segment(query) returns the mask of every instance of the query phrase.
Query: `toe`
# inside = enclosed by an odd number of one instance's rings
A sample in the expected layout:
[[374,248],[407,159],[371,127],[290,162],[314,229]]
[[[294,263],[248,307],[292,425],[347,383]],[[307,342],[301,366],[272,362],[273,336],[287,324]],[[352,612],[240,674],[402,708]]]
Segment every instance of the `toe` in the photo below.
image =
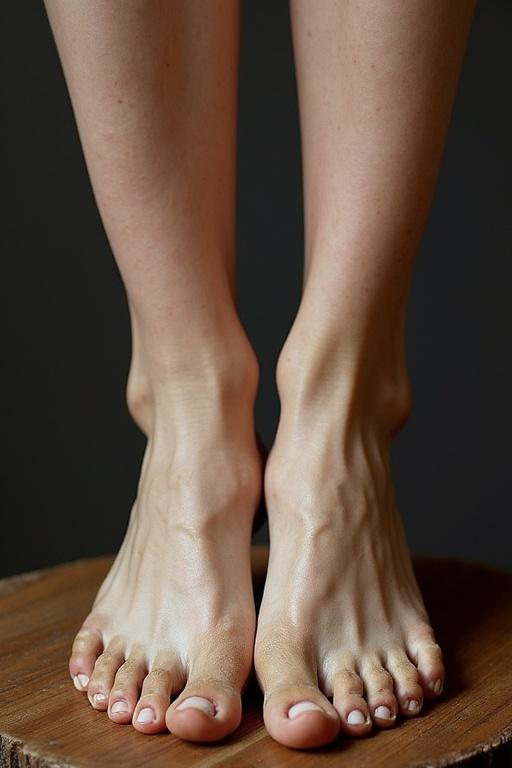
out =
[[394,725],[398,710],[398,705],[396,697],[393,691],[393,679],[389,671],[383,667],[379,660],[375,659],[362,665],[360,670],[364,683],[366,700],[367,700],[371,716],[375,724],[381,728],[386,728]]
[[87,691],[89,700],[91,704],[95,709],[102,710],[106,710],[108,705],[109,696],[117,671],[125,660],[123,646],[121,642],[115,641],[111,641],[101,655],[97,659],[90,680]]
[[126,661],[119,667],[109,696],[108,713],[111,720],[118,723],[126,723],[131,722],[138,699],[141,686],[147,671],[147,665],[145,654],[140,651],[132,651]]
[[396,697],[398,701],[400,713],[405,716],[414,716],[420,713],[423,702],[423,690],[419,682],[419,677],[417,668],[410,660],[404,650],[400,649],[389,653],[386,664],[393,678]]
[[252,625],[229,621],[222,626],[220,630],[205,637],[199,636],[195,648],[190,652],[187,684],[179,696],[168,708],[165,718],[167,726],[174,735],[186,740],[201,742],[213,742],[221,740],[238,728],[242,714],[241,690],[247,681],[251,670],[253,635]]
[[220,740],[235,730],[240,725],[242,709],[240,691],[225,681],[208,678],[191,678],[180,695],[171,705],[168,709],[165,718],[167,726],[172,733],[182,739],[201,742],[212,742]]
[[445,674],[441,647],[437,643],[430,641],[425,641],[418,645],[415,656],[419,675],[419,679],[423,689],[425,697],[431,698],[435,698],[442,692],[444,684]]
[[103,644],[102,635],[99,629],[83,625],[74,640],[71,655],[69,662],[69,670],[75,686],[79,691],[86,691],[95,665],[96,659],[103,649]]
[[340,718],[342,731],[352,736],[362,736],[368,734],[373,727],[368,705],[363,695],[364,691],[363,683],[360,677],[353,668],[343,667],[334,675],[333,684],[333,704]]
[[152,669],[144,679],[139,700],[136,705],[133,715],[132,723],[136,729],[144,733],[156,733],[166,730],[165,716],[170,703],[171,696],[175,685],[176,675],[174,671],[176,664],[171,660],[157,659]]
[[306,645],[293,639],[293,629],[289,627],[277,631],[269,624],[264,628],[260,626],[255,642],[254,660],[258,681],[264,693],[264,721],[268,732],[277,741],[286,746],[299,749],[311,748],[331,743],[340,732],[340,721],[338,713],[326,696],[319,689],[316,663],[307,649]]
[[298,682],[294,684],[280,686],[266,694],[264,708],[264,721],[269,734],[276,740],[286,746],[299,749],[315,747],[329,743],[335,739],[339,732],[340,726],[338,714],[327,698],[322,694],[317,685],[307,682]]

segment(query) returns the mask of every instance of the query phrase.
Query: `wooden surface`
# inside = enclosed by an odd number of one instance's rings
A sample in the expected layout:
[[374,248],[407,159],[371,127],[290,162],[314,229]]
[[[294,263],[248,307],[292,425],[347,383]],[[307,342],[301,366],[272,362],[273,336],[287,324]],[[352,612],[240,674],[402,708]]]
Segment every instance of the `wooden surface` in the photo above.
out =
[[[367,739],[340,738],[333,747],[303,753],[282,747],[267,736],[261,720],[261,697],[253,683],[244,696],[244,718],[239,730],[221,745],[209,746],[181,742],[169,733],[149,736],[138,733],[131,726],[112,724],[105,714],[92,710],[84,695],[75,690],[68,675],[67,660],[73,636],[88,611],[97,588],[111,561],[107,558],[77,562],[0,581],[0,766],[85,766],[95,768],[150,766],[154,768],[214,767],[335,766],[339,768],[438,768],[442,766],[512,766],[512,576],[483,566],[450,560],[415,560],[415,568],[437,636],[446,656],[447,680],[441,701],[425,704],[421,717],[399,722],[393,730],[375,731]],[[262,581],[264,552],[260,549],[253,555],[257,583]]]

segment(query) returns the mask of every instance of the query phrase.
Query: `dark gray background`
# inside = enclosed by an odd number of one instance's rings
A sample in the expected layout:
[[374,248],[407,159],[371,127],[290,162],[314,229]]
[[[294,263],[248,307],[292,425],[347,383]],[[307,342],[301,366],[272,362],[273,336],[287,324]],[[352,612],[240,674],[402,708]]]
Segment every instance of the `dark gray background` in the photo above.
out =
[[[34,0],[2,3],[2,159],[3,191],[1,317],[3,363],[1,380],[2,418],[0,569],[6,575],[117,549],[135,491],[144,440],[130,420],[123,397],[131,347],[124,291],[95,207],[61,70],[42,3]],[[505,0],[480,0],[473,24],[435,200],[416,265],[409,315],[408,349],[415,404],[412,418],[395,444],[393,457],[398,498],[414,553],[452,555],[512,568],[511,544],[512,374],[510,344],[512,336],[511,281],[511,118],[509,45],[512,5]],[[276,358],[298,305],[301,281],[302,226],[299,129],[287,3],[283,0],[243,0],[240,89],[238,245],[241,316],[261,360],[262,380],[256,419],[265,442],[270,446],[279,410],[272,377]]]

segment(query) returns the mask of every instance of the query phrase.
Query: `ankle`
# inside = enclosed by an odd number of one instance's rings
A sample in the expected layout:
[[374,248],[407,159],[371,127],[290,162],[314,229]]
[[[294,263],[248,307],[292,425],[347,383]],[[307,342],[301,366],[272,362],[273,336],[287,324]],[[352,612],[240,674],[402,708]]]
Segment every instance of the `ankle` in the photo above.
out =
[[301,424],[307,429],[319,419],[325,421],[325,414],[343,433],[353,426],[365,424],[385,437],[392,437],[404,426],[410,415],[412,407],[412,395],[403,346],[395,340],[385,348],[371,339],[344,339],[342,333],[307,344],[292,332],[283,347],[276,369],[276,382],[281,404],[281,422],[289,426]]
[[234,330],[221,339],[212,339],[195,350],[191,345],[187,350],[172,349],[172,343],[165,345],[160,353],[154,345],[149,353],[143,343],[136,359],[132,360],[126,387],[126,396],[128,408],[135,421],[146,434],[154,427],[155,419],[174,419],[187,418],[187,414],[206,417],[208,412],[216,413],[221,417],[227,417],[230,412],[243,414],[243,420],[251,419],[259,378],[259,368],[256,356],[241,328]]
[[[151,459],[151,479],[150,490],[157,500],[166,498],[171,487],[177,510],[186,511],[186,525],[198,533],[216,534],[232,521],[233,513],[247,536],[261,495],[262,477],[262,463],[254,429],[253,409],[258,381],[258,366],[255,354],[245,337],[240,334],[236,345],[233,338],[220,349],[203,350],[184,361],[182,369],[177,367],[174,358],[170,366],[164,353],[160,359],[154,356],[151,367],[143,354],[133,363],[128,382],[127,397],[129,410],[148,438],[148,448]],[[175,522],[180,522],[180,512],[176,511]]]

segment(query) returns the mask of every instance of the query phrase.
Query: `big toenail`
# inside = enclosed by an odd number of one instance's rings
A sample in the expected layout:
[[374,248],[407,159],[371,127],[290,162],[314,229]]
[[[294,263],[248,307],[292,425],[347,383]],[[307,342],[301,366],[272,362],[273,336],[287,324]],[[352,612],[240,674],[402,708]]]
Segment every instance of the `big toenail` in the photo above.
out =
[[348,714],[347,719],[347,723],[356,725],[357,724],[362,724],[366,722],[366,720],[363,714],[360,710],[353,710]]
[[95,704],[100,703],[106,700],[107,698],[106,694],[99,692],[93,696],[93,701]]
[[110,711],[115,714],[120,713],[124,713],[128,712],[128,704],[124,701],[120,700],[115,702],[112,706]]
[[430,687],[436,694],[441,692],[442,686],[442,682],[439,678],[435,681],[430,683]]
[[319,711],[323,712],[322,708],[313,702],[304,701],[293,705],[288,712],[288,716],[291,720],[295,718],[304,712],[309,711]]
[[412,699],[408,701],[407,709],[410,711],[417,711],[419,708],[419,704],[417,700]]
[[152,722],[156,719],[154,713],[152,709],[148,707],[141,709],[137,717],[137,722],[143,723],[147,723]]
[[190,708],[199,710],[212,717],[215,715],[215,710],[214,706],[211,701],[205,698],[197,696],[191,696],[180,703],[176,708],[176,710],[182,710]]
[[73,677],[73,681],[76,688],[81,691],[85,690],[89,682],[89,677],[85,674],[81,673]]
[[394,717],[391,713],[391,711],[387,706],[381,705],[375,709],[375,716],[382,719],[391,719]]

